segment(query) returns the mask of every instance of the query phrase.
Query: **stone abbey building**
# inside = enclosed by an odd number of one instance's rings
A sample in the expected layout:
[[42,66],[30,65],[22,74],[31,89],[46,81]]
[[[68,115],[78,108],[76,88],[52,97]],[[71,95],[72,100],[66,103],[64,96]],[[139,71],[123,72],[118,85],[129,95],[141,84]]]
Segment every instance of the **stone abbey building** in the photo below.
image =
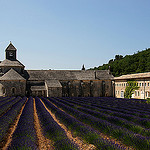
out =
[[112,83],[113,77],[109,70],[93,71],[95,70],[25,70],[25,66],[19,61],[18,61],[16,57],[17,55],[17,50],[13,45],[10,41],[10,43],[8,46],[5,51],[5,60],[1,61],[0,62],[0,96],[42,96],[47,97],[45,96],[54,97],[85,97],[89,96],[93,97],[104,96],[113,96],[114,91]]

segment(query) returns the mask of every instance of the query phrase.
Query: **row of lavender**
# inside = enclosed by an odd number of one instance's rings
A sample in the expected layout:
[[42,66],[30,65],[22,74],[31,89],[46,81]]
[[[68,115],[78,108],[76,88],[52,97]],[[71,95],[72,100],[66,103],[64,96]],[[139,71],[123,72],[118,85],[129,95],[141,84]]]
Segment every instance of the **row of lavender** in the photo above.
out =
[[98,149],[109,150],[120,149],[124,149],[123,147],[108,139],[105,139],[99,136],[99,133],[94,129],[89,126],[85,125],[81,119],[81,121],[76,118],[72,116],[66,111],[66,112],[59,109],[59,108],[52,104],[54,102],[56,104],[54,101],[49,101],[45,98],[42,98],[42,100],[48,109],[52,111],[55,115],[57,119],[67,127],[72,132],[73,136],[77,136],[81,138],[91,144],[95,145],[97,148]]
[[[78,99],[80,98],[74,99],[65,98],[64,100],[70,102],[75,103],[73,104],[78,104],[78,103],[83,106],[89,108],[94,108],[92,109],[100,108],[104,110],[110,110],[116,112],[124,113],[125,114],[129,114],[141,117],[142,118],[147,118],[149,117],[146,115],[150,115],[149,108],[150,110],[150,105],[148,104],[134,104],[131,102],[132,103],[126,102],[126,100],[122,101],[124,100],[121,99],[112,98],[111,97],[109,102],[109,98],[105,98],[101,99],[99,98],[83,99],[85,98]],[[112,100],[114,99],[114,101]]]
[[[9,144],[8,149],[36,149],[38,148],[38,144],[36,134],[34,121],[34,117],[33,98],[31,97],[27,100],[26,96],[25,98],[17,97],[18,98],[13,97],[9,98],[10,97],[0,99],[0,105],[3,110],[1,114],[2,114],[0,118],[0,127],[1,131],[0,142],[1,148],[4,146],[10,126],[14,123],[18,115],[21,110],[22,107],[24,109],[23,110],[19,119],[19,121],[13,134],[11,139],[12,139],[11,143]],[[117,149],[124,149],[124,148],[114,142],[113,142],[108,139],[107,140],[100,137],[98,132],[90,127],[84,124],[80,121],[71,116],[63,111],[62,111],[56,107],[50,102],[46,99],[42,98],[43,101],[47,107],[47,108],[51,110],[61,122],[67,126],[70,131],[71,129],[73,136],[78,136],[90,143],[95,145],[98,149],[108,149],[112,150]],[[53,141],[55,149],[62,150],[75,150],[79,149],[76,144],[67,137],[65,132],[54,120],[46,109],[42,102],[39,98],[35,98],[37,112],[43,131],[43,135],[47,138]],[[22,106],[24,105],[25,107]]]
[[[115,103],[113,102],[113,98],[53,98],[49,98],[49,100],[69,114],[73,116],[79,120],[97,130],[113,137],[120,140],[121,141],[125,144],[133,147],[137,149],[150,149],[150,129],[149,131],[150,123],[150,113],[149,109],[144,109],[145,108],[149,108],[150,106],[150,105],[146,104],[138,105],[133,105],[133,103],[129,101],[127,103],[124,99],[124,103],[123,105],[123,99],[114,99]],[[122,105],[118,103],[121,101]],[[126,108],[124,105],[125,104]]]
[[[147,128],[150,128],[150,120],[149,122],[150,117],[150,113],[149,108],[144,108],[142,111],[142,105],[138,107],[135,110],[135,106],[131,103],[128,103],[128,106],[124,107],[124,103],[122,103],[122,107],[116,108],[117,102],[115,102],[115,108],[112,101],[108,102],[107,106],[103,104],[104,103],[100,101],[102,100],[97,99],[97,103],[100,103],[98,104],[92,104],[96,102],[90,103],[86,100],[86,102],[83,97],[81,100],[76,99],[67,99],[62,98],[62,100],[64,99],[64,101],[63,102],[69,105],[69,103],[71,103],[73,108],[74,105],[81,106],[84,108],[86,108],[97,111],[101,112],[105,114],[110,114],[108,115],[120,117],[129,120],[127,121],[131,121],[131,120],[137,124],[141,125]],[[150,107],[148,106],[150,105],[146,104],[147,107]],[[118,105],[120,105],[119,103],[118,101]],[[81,107],[77,108],[80,109]],[[108,97],[107,100],[109,100]],[[105,97],[104,99],[106,99]]]
[[[20,97],[14,98],[16,97],[10,97],[5,98],[1,98],[0,105],[0,148],[4,147],[5,141],[9,135],[9,132],[8,132],[11,127],[11,125],[15,122],[16,118],[18,115],[22,107],[25,103],[27,99],[26,97],[22,98]],[[3,101],[4,99],[5,101],[5,102]]]
[[[30,149],[34,150],[38,149],[38,140],[36,134],[34,119],[34,114],[33,99],[31,96],[27,101],[27,97],[21,98],[22,97],[13,98],[15,97],[11,98],[6,97],[2,99],[0,99],[0,105],[3,110],[2,114],[0,118],[0,148],[3,148],[6,143],[7,140],[10,133],[10,129],[13,124],[17,123],[16,129],[15,130],[11,138],[11,142],[7,148],[8,149],[12,150],[21,149]],[[56,123],[48,112],[43,105],[39,98],[36,98],[36,107],[38,116],[43,130],[43,134],[48,138],[53,141],[55,149],[66,150],[74,150],[78,149],[76,145],[69,140],[65,134],[64,130]],[[16,122],[17,118],[20,113],[22,114],[21,115],[19,119],[18,123]],[[21,109],[23,109],[22,113],[21,113]],[[4,104],[3,100],[5,100]]]
[[[68,139],[66,135],[64,130],[55,122],[43,104],[42,100],[47,108],[53,112],[58,120],[64,124],[71,131],[74,136],[78,136],[89,143],[93,144],[99,149],[124,149],[124,147],[109,139],[104,138],[99,136],[99,132],[102,132],[115,138],[121,141],[125,144],[133,147],[137,149],[144,150],[150,149],[149,139],[150,135],[149,126],[150,120],[149,110],[144,108],[149,108],[149,105],[133,105],[133,103],[129,101],[128,102],[124,101],[124,105],[130,105],[124,110],[123,99],[114,99],[115,103],[113,102],[113,98],[49,98],[49,100],[45,98],[40,99],[36,97],[36,106],[37,112],[43,131],[44,136],[49,139],[53,141],[55,148],[64,150],[71,149],[79,149],[73,142]],[[33,99],[34,98],[30,97],[27,102],[27,98],[16,97],[6,97],[4,98],[0,97],[0,144],[2,148],[8,129],[14,121],[16,117],[22,108],[23,104],[27,103],[26,104],[21,115],[16,129],[12,137],[12,141],[8,149],[37,149],[37,139],[34,124],[34,118]],[[64,110],[65,111],[60,110],[59,107]],[[141,115],[144,113],[144,116]]]

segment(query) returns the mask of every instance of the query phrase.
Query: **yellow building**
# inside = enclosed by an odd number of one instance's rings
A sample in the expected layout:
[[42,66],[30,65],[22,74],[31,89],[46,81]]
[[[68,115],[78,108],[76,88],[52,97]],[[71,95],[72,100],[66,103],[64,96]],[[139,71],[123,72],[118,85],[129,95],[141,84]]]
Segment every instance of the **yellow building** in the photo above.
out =
[[138,85],[139,89],[134,91],[132,95],[132,98],[143,99],[150,98],[150,72],[145,72],[147,73],[141,73],[133,74],[123,75],[119,77],[115,77],[114,79],[115,83],[115,97],[118,98],[124,98],[124,93],[127,86],[128,86],[127,81],[128,81],[132,80],[137,82],[137,87]]

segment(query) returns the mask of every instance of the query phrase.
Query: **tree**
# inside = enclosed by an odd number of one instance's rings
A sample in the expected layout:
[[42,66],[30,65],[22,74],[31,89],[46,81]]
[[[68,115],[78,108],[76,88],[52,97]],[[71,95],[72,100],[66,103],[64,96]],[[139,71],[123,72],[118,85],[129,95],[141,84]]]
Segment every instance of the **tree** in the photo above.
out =
[[113,62],[113,59],[109,60],[108,64],[109,64]]
[[132,55],[127,55],[123,57],[122,55],[115,55],[115,59],[110,59],[108,63],[109,64],[104,64],[98,67],[92,68],[95,70],[105,70],[109,69],[109,65],[111,67],[111,71],[114,76],[116,77],[122,75],[135,73],[150,72],[150,48],[145,49],[147,50],[140,51],[136,53],[135,53]]
[[123,56],[121,55],[115,55],[115,60],[119,60],[123,58]]
[[132,97],[133,92],[138,89],[140,88],[137,86],[137,82],[135,81],[128,81],[127,84],[124,95],[124,99],[125,98],[131,99]]

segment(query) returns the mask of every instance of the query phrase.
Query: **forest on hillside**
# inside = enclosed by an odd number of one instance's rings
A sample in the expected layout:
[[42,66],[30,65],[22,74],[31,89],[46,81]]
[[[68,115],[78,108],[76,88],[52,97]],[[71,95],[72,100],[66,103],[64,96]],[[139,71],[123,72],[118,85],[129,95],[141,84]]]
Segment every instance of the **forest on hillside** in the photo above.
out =
[[103,64],[102,66],[91,68],[93,70],[106,70],[110,69],[111,72],[115,77],[127,74],[140,73],[146,72],[150,72],[150,48],[146,48],[148,49],[141,51],[137,51],[139,52],[132,54],[134,55],[127,55],[123,57],[122,55],[115,55],[115,58],[110,60],[109,60],[108,64]]

